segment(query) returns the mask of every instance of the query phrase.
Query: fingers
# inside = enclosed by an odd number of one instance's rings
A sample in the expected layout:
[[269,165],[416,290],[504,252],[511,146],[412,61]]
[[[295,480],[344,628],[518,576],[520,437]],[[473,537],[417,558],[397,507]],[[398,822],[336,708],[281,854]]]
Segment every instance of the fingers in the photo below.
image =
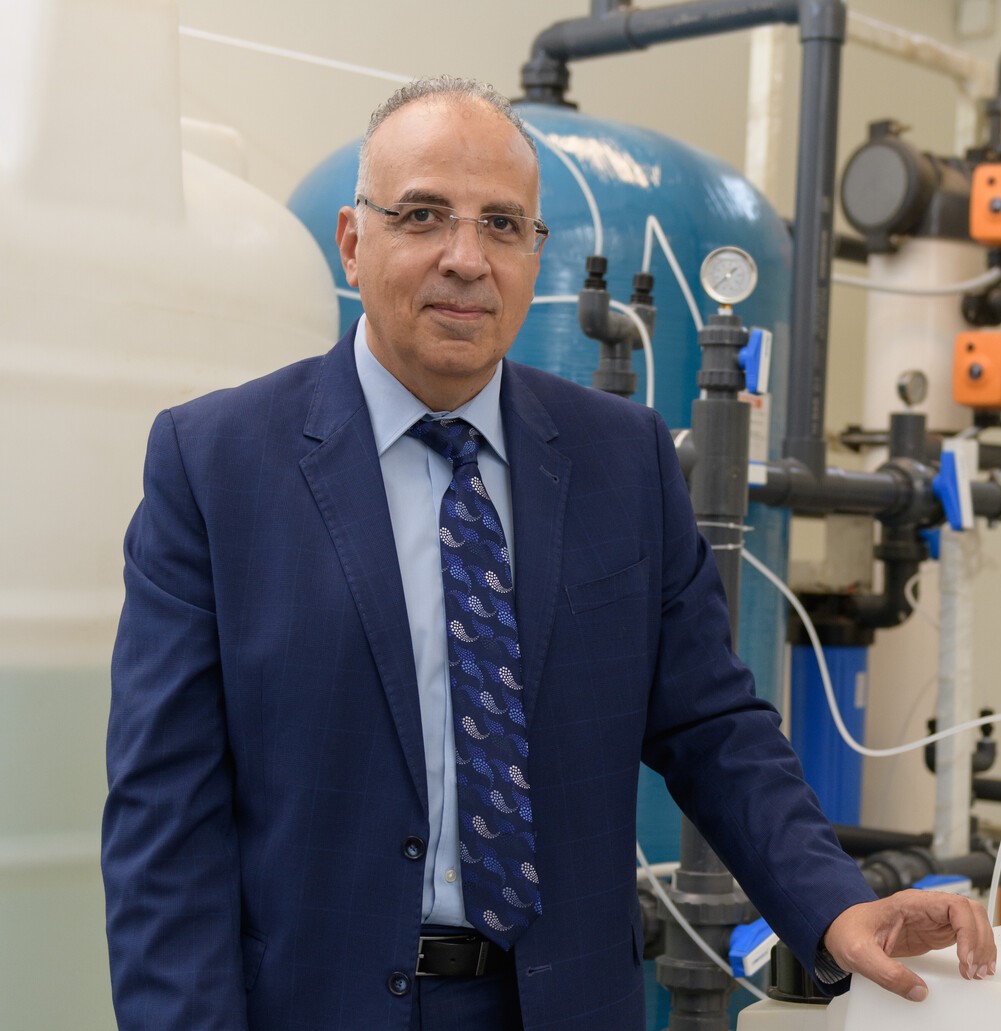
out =
[[957,935],[957,949],[961,965],[961,974],[969,979],[979,979],[996,973],[997,951],[995,937],[987,912],[982,906],[968,902],[968,912],[962,912],[956,916]]
[[[979,979],[996,973],[997,950],[993,930],[984,907],[962,896],[930,892],[917,892],[906,903],[917,908],[912,918],[915,923],[923,917],[938,921],[941,928],[946,929],[956,943],[960,974],[967,979]],[[923,943],[918,935],[918,944],[925,946],[914,950],[911,954],[931,948],[942,947],[931,940],[938,935],[929,935]]]
[[927,987],[920,977],[893,958],[918,955],[956,943],[961,975],[967,979],[980,979],[995,974],[997,967],[997,949],[993,930],[984,907],[962,896],[924,891],[904,891],[888,898],[850,907],[831,924],[824,938],[827,948],[843,969],[861,974],[887,990],[915,1002],[927,997]]
[[869,948],[860,951],[855,955],[856,971],[888,991],[910,1001],[919,1002],[924,1000],[928,994],[927,984],[918,975],[901,963],[888,957],[878,946],[874,945]]

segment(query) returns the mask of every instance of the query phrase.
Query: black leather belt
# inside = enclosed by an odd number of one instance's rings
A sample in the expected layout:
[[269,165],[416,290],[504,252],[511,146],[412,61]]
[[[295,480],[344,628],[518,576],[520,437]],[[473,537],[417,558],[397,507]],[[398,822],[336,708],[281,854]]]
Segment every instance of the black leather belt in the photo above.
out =
[[505,952],[498,946],[476,933],[451,935],[428,935],[419,937],[419,948],[416,972],[417,976],[443,976],[476,977],[513,969],[513,954]]

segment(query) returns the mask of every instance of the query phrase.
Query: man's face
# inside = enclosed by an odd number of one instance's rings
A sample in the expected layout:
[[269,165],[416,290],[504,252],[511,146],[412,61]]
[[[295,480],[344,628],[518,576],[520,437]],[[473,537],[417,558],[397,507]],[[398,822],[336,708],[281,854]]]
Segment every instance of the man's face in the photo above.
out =
[[[379,212],[366,208],[340,210],[337,237],[348,284],[359,289],[366,316],[369,346],[380,363],[434,411],[454,410],[482,388],[512,344],[527,313],[539,268],[539,256],[491,246],[481,239],[473,222],[458,222],[453,229],[426,235],[401,233]],[[461,216],[474,216],[499,211],[536,216],[538,205],[537,165],[527,142],[501,114],[481,101],[440,97],[411,103],[390,115],[369,139],[368,198],[385,209],[406,198],[451,207]],[[359,235],[357,218],[366,219]]]

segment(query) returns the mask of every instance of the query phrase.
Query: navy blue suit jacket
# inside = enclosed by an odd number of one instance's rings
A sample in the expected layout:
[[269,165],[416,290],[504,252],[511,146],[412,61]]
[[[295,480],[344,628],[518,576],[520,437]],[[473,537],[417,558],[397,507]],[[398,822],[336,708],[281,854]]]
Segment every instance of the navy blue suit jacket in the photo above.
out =
[[[378,457],[353,360],[353,329],[328,354],[160,414],[150,436],[142,503],[126,534],[126,604],[114,656],[103,859],[116,1012],[122,1029],[279,1031],[408,1029],[411,994],[390,992],[391,975],[415,971],[422,900],[422,843],[429,833],[417,686],[403,592]],[[641,759],[664,775],[668,787],[778,932],[809,965],[825,927],[844,907],[872,896],[828,829],[770,706],[754,696],[751,676],[731,652],[725,602],[711,556],[698,534],[669,433],[655,412],[507,362],[500,395],[512,482],[518,610],[543,913],[515,948],[526,1029],[643,1031],[642,931],[636,896],[634,850],[637,773]]]

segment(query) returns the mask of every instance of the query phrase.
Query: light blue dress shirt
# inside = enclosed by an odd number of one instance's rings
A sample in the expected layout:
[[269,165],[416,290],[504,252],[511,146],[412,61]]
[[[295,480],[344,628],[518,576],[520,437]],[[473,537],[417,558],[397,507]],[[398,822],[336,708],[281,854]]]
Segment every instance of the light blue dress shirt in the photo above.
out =
[[462,897],[452,712],[448,673],[444,604],[438,531],[440,502],[452,478],[452,464],[419,441],[407,435],[408,428],[426,415],[461,417],[478,429],[489,446],[481,449],[479,460],[482,479],[499,514],[514,569],[511,490],[499,403],[502,370],[500,364],[488,384],[471,400],[452,413],[432,412],[379,363],[369,349],[364,315],[355,336],[355,362],[371,420],[386,491],[407,608],[418,684],[428,787],[430,831],[425,860],[423,922],[453,926],[466,925]]

